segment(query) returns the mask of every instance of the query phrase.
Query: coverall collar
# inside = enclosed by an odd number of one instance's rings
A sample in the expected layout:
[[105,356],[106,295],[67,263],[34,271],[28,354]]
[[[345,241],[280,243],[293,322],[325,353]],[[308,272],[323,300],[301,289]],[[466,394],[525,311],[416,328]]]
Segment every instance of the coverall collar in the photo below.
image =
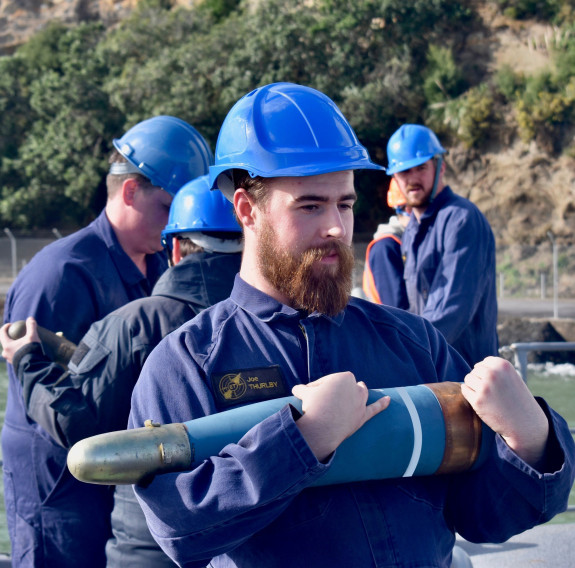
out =
[[108,249],[112,259],[117,268],[123,281],[130,286],[136,285],[144,280],[148,281],[149,293],[153,285],[164,271],[167,267],[167,260],[163,251],[155,254],[146,256],[147,268],[148,273],[146,278],[123,249],[108,219],[104,208],[94,223],[94,228]]
[[429,218],[434,217],[437,213],[452,197],[454,195],[453,192],[449,186],[445,186],[441,192],[437,194],[434,200],[429,205],[424,212],[419,220],[419,224],[422,224],[423,221]]

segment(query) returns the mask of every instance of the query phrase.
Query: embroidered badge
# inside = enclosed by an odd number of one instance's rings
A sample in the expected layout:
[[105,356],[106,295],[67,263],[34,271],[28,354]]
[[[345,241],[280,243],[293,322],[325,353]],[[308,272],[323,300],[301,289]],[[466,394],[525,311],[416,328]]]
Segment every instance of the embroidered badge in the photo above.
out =
[[215,374],[211,376],[212,387],[218,408],[222,409],[237,405],[282,397],[290,394],[285,384],[280,367],[276,365],[269,367],[230,371],[222,374]]

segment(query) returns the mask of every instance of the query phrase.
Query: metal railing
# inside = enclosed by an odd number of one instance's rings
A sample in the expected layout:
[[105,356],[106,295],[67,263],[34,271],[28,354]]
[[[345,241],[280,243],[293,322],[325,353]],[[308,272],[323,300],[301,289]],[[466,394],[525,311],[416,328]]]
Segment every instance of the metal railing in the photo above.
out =
[[[514,363],[525,383],[527,383],[528,367],[527,356],[530,351],[570,351],[575,350],[575,342],[526,342],[524,343],[513,343],[507,346],[503,346],[498,350],[501,355],[513,354],[514,358]],[[575,512],[575,505],[569,505],[565,512]],[[571,433],[575,435],[575,427],[570,426]]]
[[528,370],[527,355],[529,351],[575,351],[575,342],[526,342],[524,343],[513,343],[507,346],[504,346],[499,349],[499,354],[504,355],[511,353],[514,355],[514,365],[518,369],[523,379],[527,384],[527,376]]

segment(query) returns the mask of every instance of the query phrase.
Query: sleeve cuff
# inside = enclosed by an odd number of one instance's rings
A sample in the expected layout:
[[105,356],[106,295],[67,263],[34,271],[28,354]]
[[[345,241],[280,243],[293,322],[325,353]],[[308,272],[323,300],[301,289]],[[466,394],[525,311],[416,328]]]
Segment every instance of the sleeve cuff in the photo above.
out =
[[39,355],[44,356],[41,343],[37,342],[33,342],[25,345],[18,350],[14,355],[12,364],[15,371],[18,376],[19,380],[21,380],[21,374],[19,371],[19,367],[20,363],[25,356],[29,354],[35,354]]
[[324,474],[329,468],[333,460],[334,452],[330,457],[328,461],[324,463],[318,460],[307,443],[296,424],[298,418],[301,417],[301,413],[291,405],[286,405],[280,412],[280,418],[283,426],[287,434],[291,445],[297,455],[308,473],[308,482],[311,483]]

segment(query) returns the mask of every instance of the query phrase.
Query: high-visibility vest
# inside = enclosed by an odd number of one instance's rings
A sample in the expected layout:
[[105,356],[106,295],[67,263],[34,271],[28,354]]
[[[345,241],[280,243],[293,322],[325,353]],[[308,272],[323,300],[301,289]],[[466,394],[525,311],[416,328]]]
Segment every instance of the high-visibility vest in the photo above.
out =
[[385,238],[391,238],[401,245],[401,240],[395,235],[391,233],[387,233],[382,235],[376,239],[372,240],[369,244],[366,251],[364,271],[363,274],[363,290],[368,299],[378,304],[382,304],[379,294],[377,290],[369,262],[369,254],[372,247],[375,243]]

